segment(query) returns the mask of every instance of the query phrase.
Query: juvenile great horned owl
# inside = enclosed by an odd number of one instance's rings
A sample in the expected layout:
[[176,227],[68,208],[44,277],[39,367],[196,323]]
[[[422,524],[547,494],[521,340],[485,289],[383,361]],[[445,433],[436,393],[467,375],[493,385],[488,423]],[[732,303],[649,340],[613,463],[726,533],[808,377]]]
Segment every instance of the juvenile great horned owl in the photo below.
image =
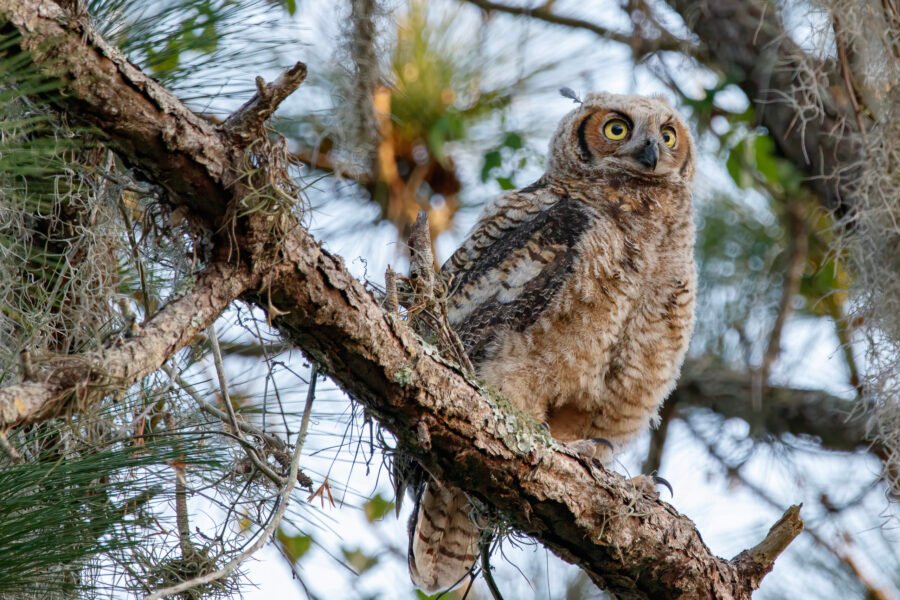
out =
[[[695,289],[694,238],[690,190],[694,169],[694,147],[689,130],[674,109],[662,98],[599,93],[587,96],[582,105],[563,118],[552,140],[547,172],[532,186],[500,197],[483,213],[472,234],[441,269],[450,285],[449,316],[480,376],[514,405],[548,426],[554,438],[584,448],[578,441],[602,438],[617,446],[629,441],[655,422],[661,403],[674,387],[692,332]],[[477,554],[478,529],[471,519],[468,500],[462,492],[432,479],[424,488],[412,524],[409,564],[414,584],[429,591],[451,587],[465,577]]]

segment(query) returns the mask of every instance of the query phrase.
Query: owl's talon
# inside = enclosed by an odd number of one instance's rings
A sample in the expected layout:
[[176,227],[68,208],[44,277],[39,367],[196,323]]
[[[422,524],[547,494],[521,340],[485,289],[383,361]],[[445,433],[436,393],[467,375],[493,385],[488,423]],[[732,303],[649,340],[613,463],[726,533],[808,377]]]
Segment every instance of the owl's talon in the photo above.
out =
[[665,487],[669,490],[671,498],[674,498],[674,491],[672,485],[665,478],[655,475],[651,477],[656,485],[661,485]]
[[611,461],[614,454],[614,446],[609,440],[602,438],[595,438],[591,439],[584,439],[566,443],[575,455],[585,460],[603,465],[607,464]]
[[654,498],[659,499],[660,494],[656,487],[660,485],[666,487],[669,491],[671,496],[674,497],[674,492],[670,483],[664,478],[653,475],[638,475],[628,480],[637,490],[646,495]]
[[608,447],[609,452],[614,452],[615,449],[613,444],[608,439],[602,438],[591,438],[591,442],[595,444],[602,444]]

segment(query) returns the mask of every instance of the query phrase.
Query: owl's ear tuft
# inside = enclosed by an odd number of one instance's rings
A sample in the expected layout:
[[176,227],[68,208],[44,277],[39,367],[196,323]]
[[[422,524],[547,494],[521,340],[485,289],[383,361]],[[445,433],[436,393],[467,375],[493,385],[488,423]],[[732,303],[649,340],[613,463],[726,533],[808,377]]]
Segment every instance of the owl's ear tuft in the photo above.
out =
[[572,99],[574,103],[583,104],[583,102],[571,88],[567,87],[563,87],[559,89],[559,93],[566,98]]

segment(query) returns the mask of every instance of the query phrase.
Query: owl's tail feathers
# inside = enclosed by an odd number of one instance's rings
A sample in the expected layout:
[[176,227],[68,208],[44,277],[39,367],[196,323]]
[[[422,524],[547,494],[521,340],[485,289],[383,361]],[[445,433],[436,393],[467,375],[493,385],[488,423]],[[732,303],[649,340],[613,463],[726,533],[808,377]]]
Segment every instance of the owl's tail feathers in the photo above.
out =
[[470,571],[477,555],[480,530],[470,517],[470,504],[465,494],[458,490],[444,486],[433,480],[426,485],[410,521],[410,544],[408,560],[411,578],[416,586],[428,593],[449,589],[462,582]]

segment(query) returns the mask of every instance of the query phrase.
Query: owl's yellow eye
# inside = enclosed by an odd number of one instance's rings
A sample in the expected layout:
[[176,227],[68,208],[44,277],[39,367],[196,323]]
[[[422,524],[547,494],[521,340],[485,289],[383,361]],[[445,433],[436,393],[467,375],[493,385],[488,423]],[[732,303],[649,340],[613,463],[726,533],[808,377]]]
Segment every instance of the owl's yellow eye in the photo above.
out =
[[667,147],[672,148],[676,145],[676,134],[675,130],[671,127],[664,127],[661,133],[663,142]]
[[619,141],[625,139],[628,134],[628,125],[623,119],[612,119],[603,126],[603,135],[610,140],[615,141]]

